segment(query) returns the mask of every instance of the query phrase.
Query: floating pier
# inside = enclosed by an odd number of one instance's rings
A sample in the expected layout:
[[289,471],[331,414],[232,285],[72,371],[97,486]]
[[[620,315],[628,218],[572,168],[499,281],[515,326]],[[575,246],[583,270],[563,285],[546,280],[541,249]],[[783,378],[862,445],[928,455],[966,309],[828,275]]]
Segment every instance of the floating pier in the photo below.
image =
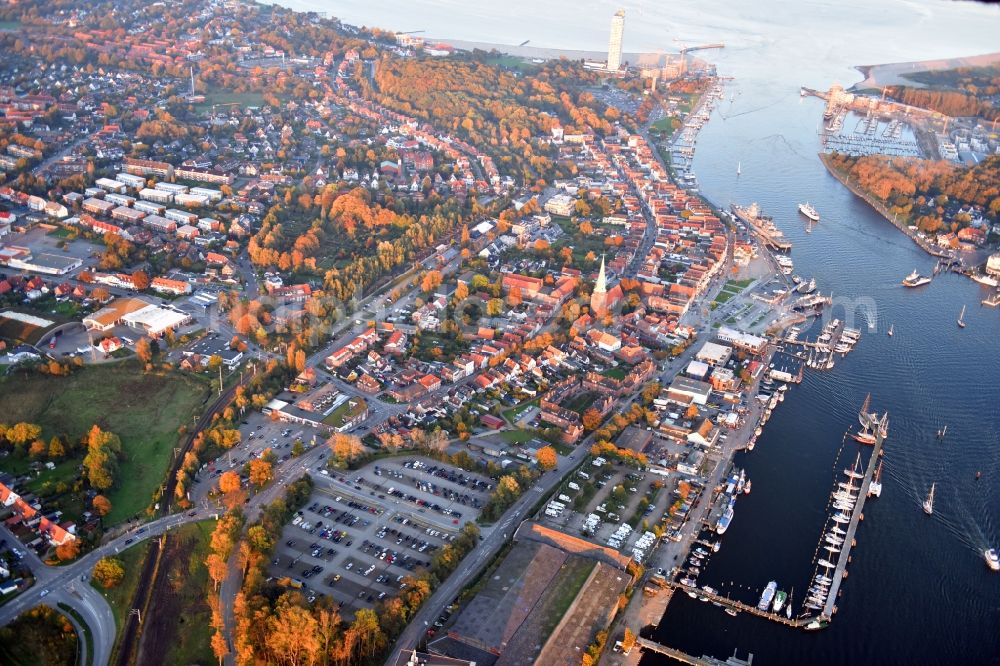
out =
[[862,518],[864,507],[882,448],[884,438],[880,429],[875,427],[876,439],[863,479],[858,496],[844,540],[843,546],[836,564],[829,593],[820,620],[830,620],[836,611],[836,601],[842,583],[847,574],[847,567],[850,560],[850,552],[855,543],[856,530]]
[[637,638],[636,644],[643,649],[659,653],[682,663],[694,666],[751,666],[753,661],[753,654],[750,653],[747,660],[740,659],[734,655],[723,661],[710,656],[695,657],[678,650],[644,638]]
[[784,614],[761,610],[756,606],[713,593],[708,592],[701,588],[688,586],[676,581],[668,581],[665,583],[685,592],[691,591],[699,597],[703,597],[722,606],[777,622],[786,626],[797,628],[804,628],[815,620],[811,617],[789,619]]

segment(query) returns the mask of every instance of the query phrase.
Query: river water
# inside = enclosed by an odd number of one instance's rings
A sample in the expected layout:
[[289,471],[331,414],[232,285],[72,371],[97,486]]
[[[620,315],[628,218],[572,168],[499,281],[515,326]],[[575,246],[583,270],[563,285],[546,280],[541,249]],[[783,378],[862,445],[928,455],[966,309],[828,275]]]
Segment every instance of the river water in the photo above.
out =
[[[882,496],[867,505],[836,617],[826,631],[806,633],[743,615],[733,619],[712,606],[678,594],[653,637],[684,652],[722,657],[753,652],[756,664],[1000,664],[1000,574],[989,573],[980,554],[987,544],[1000,545],[1000,311],[979,306],[985,290],[962,276],[944,274],[925,287],[905,290],[899,281],[914,268],[929,275],[934,261],[829,175],[816,157],[822,102],[798,97],[799,85],[824,89],[835,81],[849,85],[861,79],[853,65],[973,55],[997,50],[1000,9],[968,2],[881,0],[724,2],[717,0],[650,3],[558,0],[542,3],[513,0],[501,4],[450,0],[385,0],[374,4],[331,0],[288,0],[294,9],[325,11],[348,22],[404,30],[426,30],[428,36],[486,42],[594,50],[606,49],[608,21],[617,6],[626,7],[625,51],[674,50],[674,37],[689,43],[726,42],[725,50],[704,52],[724,76],[735,77],[699,138],[694,166],[703,193],[720,206],[757,201],[794,243],[795,271],[838,299],[832,314],[865,331],[859,345],[829,373],[809,372],[775,411],[753,453],[737,457],[753,481],[753,494],[738,500],[734,521],[700,580],[753,604],[769,579],[800,595],[812,573],[810,563],[824,522],[826,499],[838,470],[854,460],[857,445],[840,446],[867,392],[872,392],[872,408],[890,413]],[[810,235],[795,207],[799,201],[811,201],[823,217]],[[932,482],[938,483],[934,517],[926,517],[919,507]],[[965,330],[955,324],[961,305],[967,305]],[[668,663],[655,655],[645,655],[642,664]],[[947,423],[947,438],[939,442],[934,433]]]

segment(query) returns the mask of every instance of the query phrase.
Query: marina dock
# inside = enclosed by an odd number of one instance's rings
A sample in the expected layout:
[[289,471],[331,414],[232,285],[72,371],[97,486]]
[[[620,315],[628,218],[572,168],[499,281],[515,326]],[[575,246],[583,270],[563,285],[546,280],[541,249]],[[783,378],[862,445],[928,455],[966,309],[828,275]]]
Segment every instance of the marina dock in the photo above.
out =
[[682,663],[694,666],[751,666],[753,659],[752,652],[746,661],[734,655],[724,661],[710,656],[695,657],[678,650],[644,638],[639,637],[635,644],[643,649],[659,653]]
[[876,428],[876,438],[859,493],[857,502],[854,508],[844,541],[844,545],[836,564],[828,597],[820,618],[822,620],[830,620],[836,611],[836,602],[842,582],[846,576],[851,550],[855,543],[855,537],[858,525],[862,519],[864,507],[882,448],[884,438],[881,432]]
[[688,586],[676,581],[667,581],[666,584],[682,591],[695,593],[699,598],[704,596],[708,601],[717,603],[724,607],[751,614],[759,617],[777,622],[786,626],[797,628],[803,628],[813,621],[812,617],[788,619],[784,614],[760,610],[756,605],[752,605],[710,592],[698,587]]

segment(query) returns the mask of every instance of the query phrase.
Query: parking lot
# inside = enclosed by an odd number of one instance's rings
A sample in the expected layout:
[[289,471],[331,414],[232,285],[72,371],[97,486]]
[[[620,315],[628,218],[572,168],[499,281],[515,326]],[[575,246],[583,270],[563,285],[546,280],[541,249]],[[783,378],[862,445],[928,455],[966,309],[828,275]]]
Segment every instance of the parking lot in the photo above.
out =
[[[582,536],[596,543],[616,548],[626,555],[631,555],[633,547],[644,532],[663,522],[674,499],[671,491],[675,482],[657,474],[606,460],[602,465],[587,464],[576,474],[565,481],[550,503],[540,510],[538,520],[548,526]],[[597,516],[597,520],[587,519],[590,515]]]
[[398,593],[411,583],[406,577],[417,577],[430,566],[434,554],[444,545],[454,540],[462,523],[475,520],[492,487],[492,480],[428,459],[418,458],[382,459],[348,475],[325,471],[314,476],[316,487],[308,503],[285,528],[270,568],[270,575],[292,587],[300,587],[312,601],[319,595],[328,595],[339,603],[341,614],[350,620],[357,609],[369,607]]
[[324,443],[326,435],[309,426],[273,421],[267,416],[255,411],[248,414],[242,421],[240,428],[242,436],[240,443],[216,459],[204,465],[197,478],[198,486],[195,494],[199,498],[208,493],[217,482],[218,477],[225,471],[234,470],[242,474],[243,467],[253,458],[262,456],[265,449],[270,448],[278,459],[279,463],[286,461],[293,455],[293,448],[297,440],[302,442],[303,450],[307,450],[313,447]]

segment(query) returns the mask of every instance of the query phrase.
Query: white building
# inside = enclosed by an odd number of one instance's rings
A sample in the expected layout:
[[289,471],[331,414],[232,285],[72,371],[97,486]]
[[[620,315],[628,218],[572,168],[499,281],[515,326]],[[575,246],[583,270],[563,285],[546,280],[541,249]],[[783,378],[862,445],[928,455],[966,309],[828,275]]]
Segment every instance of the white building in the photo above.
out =
[[619,71],[622,61],[622,45],[624,26],[624,20],[625,14],[623,9],[619,9],[614,15],[611,21],[607,68],[610,71]]

